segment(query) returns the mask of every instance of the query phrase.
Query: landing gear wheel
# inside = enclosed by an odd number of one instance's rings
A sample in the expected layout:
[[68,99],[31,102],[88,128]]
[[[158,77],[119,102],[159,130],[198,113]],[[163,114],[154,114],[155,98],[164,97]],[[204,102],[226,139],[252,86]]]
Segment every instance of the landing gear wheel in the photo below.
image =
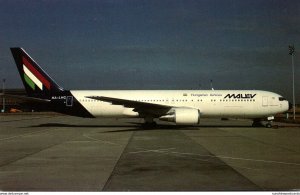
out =
[[274,116],[269,116],[268,118],[267,116],[268,123],[266,124],[266,128],[271,128],[272,127],[272,123],[274,119]]
[[252,127],[264,127],[264,126],[261,121],[262,120],[255,120],[257,119],[253,120]]
[[153,121],[154,122],[147,122],[143,124],[142,123],[142,127],[148,129],[152,129],[157,127],[157,123]]
[[272,128],[272,124],[271,123],[267,123],[266,126],[266,128]]
[[156,127],[157,127],[157,123],[153,120],[155,119],[151,117],[146,117],[144,118],[145,122],[142,126],[143,128],[148,129],[152,129]]

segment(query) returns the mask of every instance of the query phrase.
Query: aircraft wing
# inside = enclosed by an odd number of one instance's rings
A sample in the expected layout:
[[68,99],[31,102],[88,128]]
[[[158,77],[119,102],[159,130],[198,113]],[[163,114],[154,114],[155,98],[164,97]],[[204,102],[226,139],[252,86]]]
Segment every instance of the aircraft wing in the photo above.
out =
[[170,106],[158,104],[155,104],[146,102],[142,102],[130,100],[116,98],[101,96],[86,96],[86,98],[87,98],[108,102],[114,105],[121,105],[128,108],[134,108],[133,111],[137,112],[141,115],[143,116],[147,116],[152,115],[150,116],[158,117],[163,115],[167,113],[172,107]]
[[37,98],[25,96],[15,95],[5,94],[1,93],[0,96],[1,97],[13,99],[23,100],[21,101],[26,102],[41,103],[48,103],[51,101],[47,99],[45,99]]

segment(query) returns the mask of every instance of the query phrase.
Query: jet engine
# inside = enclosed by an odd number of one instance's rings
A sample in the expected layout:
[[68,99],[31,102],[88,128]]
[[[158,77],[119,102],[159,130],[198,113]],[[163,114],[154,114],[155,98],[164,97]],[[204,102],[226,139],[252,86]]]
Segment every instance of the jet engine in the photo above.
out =
[[200,110],[191,108],[175,108],[165,115],[160,117],[159,119],[163,121],[173,122],[179,125],[195,125],[200,123]]

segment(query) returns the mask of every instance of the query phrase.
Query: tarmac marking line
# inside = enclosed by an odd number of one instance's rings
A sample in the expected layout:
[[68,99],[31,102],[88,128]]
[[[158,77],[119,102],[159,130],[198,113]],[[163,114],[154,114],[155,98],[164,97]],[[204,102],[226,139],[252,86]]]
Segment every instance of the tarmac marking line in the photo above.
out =
[[10,161],[3,164],[0,164],[0,167],[3,167],[16,162],[26,158],[32,156],[45,150],[49,149],[58,145],[63,144],[61,143],[56,143],[58,144],[54,144],[40,150],[32,152],[33,153],[26,154],[20,157],[13,160],[10,160]]
[[[256,159],[246,158],[234,157],[218,155],[204,155],[193,153],[185,153],[170,151],[168,150],[173,150],[177,148],[166,148],[164,149],[151,150],[147,150],[132,152],[128,152],[131,154],[143,153],[150,152],[164,153],[171,154],[176,154],[184,156],[185,155],[193,156],[197,156],[213,158],[229,159],[236,160],[250,161],[267,163],[271,163],[289,165],[300,166],[300,163],[296,163],[277,161],[270,160]],[[244,168],[246,168],[245,166]],[[250,167],[249,169],[251,169]]]
[[127,148],[128,147],[130,142],[131,142],[133,138],[135,133],[131,133],[131,135],[129,139],[128,140],[128,141],[119,157],[115,164],[115,165],[110,175],[105,183],[102,188],[101,191],[105,191],[105,189],[107,189],[110,184],[112,178],[114,174],[114,172],[115,172],[119,162],[124,154],[124,152]]
[[162,153],[169,152],[171,150],[177,149],[175,148],[161,148],[163,149],[150,150],[146,150],[131,152],[128,153],[133,154],[142,153],[155,152]]
[[8,140],[20,137],[23,137],[37,133],[40,133],[48,131],[48,129],[45,130],[37,131],[36,131],[28,133],[15,136],[4,138],[0,139],[0,141]]
[[12,122],[21,121],[30,120],[37,119],[52,118],[57,116],[44,116],[42,117],[38,117],[28,118],[22,119],[12,120],[0,121],[0,123],[5,122]]
[[252,161],[258,162],[269,163],[282,164],[289,165],[300,166],[300,163],[296,163],[286,162],[270,160],[256,159],[246,158],[234,157],[218,155],[204,155],[192,153],[187,153],[173,152],[169,152],[172,153],[176,154],[191,155],[200,156],[205,157],[218,158],[237,160]]
[[[241,137],[247,139],[252,140],[265,145],[272,146],[277,146],[275,147],[280,148],[291,152],[298,153],[298,152],[285,147],[274,144],[273,144],[266,142],[260,140],[252,137],[250,136],[243,136],[237,133],[231,132],[230,133],[231,133],[238,136],[239,137]],[[218,129],[221,130],[221,131],[229,133],[229,132],[225,130],[227,129],[221,128]]]
[[83,134],[83,137],[85,137],[91,140],[96,141],[97,141],[109,144],[113,145],[122,146],[122,145],[112,142],[98,139],[93,138],[88,136],[89,135]]

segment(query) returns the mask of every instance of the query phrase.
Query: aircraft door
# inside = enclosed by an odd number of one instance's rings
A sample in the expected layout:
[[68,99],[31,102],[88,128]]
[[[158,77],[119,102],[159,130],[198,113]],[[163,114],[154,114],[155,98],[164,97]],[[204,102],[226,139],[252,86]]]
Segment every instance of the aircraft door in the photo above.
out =
[[268,106],[268,97],[267,96],[263,96],[262,99],[262,106],[264,107]]
[[71,106],[69,107],[73,106],[73,96],[67,96],[66,101],[66,106]]

